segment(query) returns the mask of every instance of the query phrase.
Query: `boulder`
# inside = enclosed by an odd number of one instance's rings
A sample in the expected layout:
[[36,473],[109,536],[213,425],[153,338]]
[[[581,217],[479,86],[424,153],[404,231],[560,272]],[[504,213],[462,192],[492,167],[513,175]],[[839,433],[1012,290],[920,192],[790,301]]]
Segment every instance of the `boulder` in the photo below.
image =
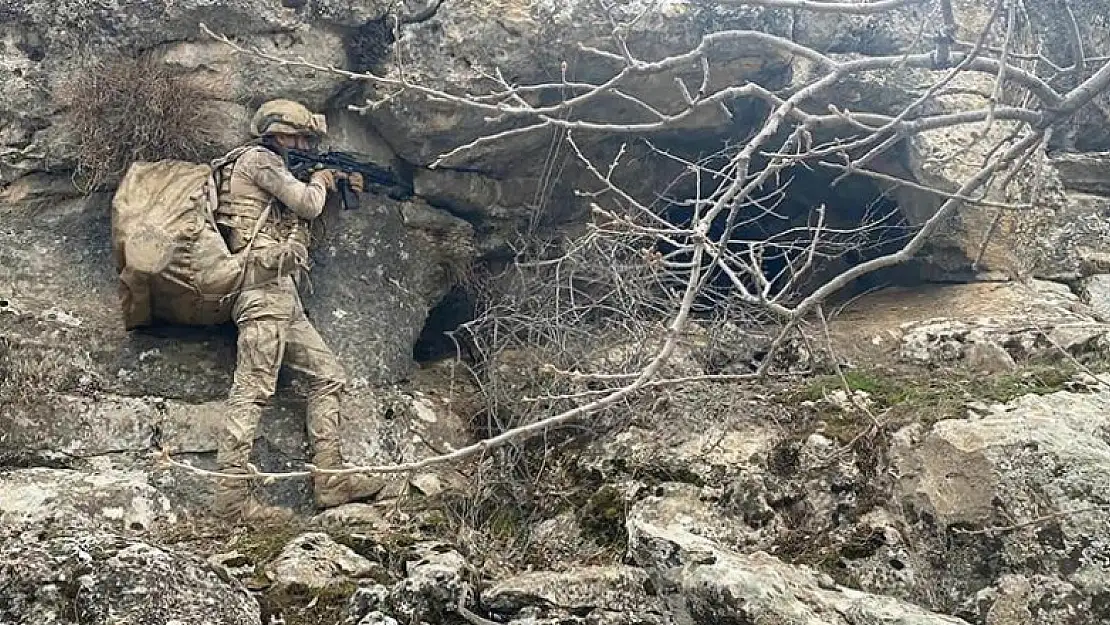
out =
[[164,625],[172,623],[190,623],[209,625],[257,625],[261,618],[258,604],[241,585],[224,581],[201,559],[167,550],[137,540],[100,532],[52,534],[41,530],[13,533],[10,528],[3,528],[0,540],[0,583],[4,598],[0,605],[0,622],[33,625],[53,625],[59,622],[76,622],[100,625]]
[[405,562],[405,578],[393,586],[389,595],[389,604],[393,615],[406,622],[434,621],[456,613],[456,609],[466,598],[473,596],[473,585],[476,574],[464,557],[448,545],[433,543],[423,543],[414,546],[411,551],[416,558]]
[[278,588],[296,592],[317,591],[370,576],[381,568],[347,547],[339,544],[326,534],[315,532],[301,535],[289,542],[273,562],[267,566],[268,573]]
[[14,527],[38,528],[55,527],[110,531],[120,533],[142,533],[168,530],[185,521],[191,516],[179,502],[170,499],[152,485],[147,474],[139,470],[118,470],[103,468],[95,473],[72,470],[41,468],[14,469],[0,474],[0,526],[7,531]]
[[1079,393],[1063,391],[1042,396],[1028,395],[1005,405],[993,406],[975,420],[943,420],[929,428],[911,427],[897,435],[892,452],[896,474],[900,476],[897,494],[911,523],[915,542],[924,546],[922,554],[944,569],[950,596],[967,595],[988,587],[1004,575],[1045,576],[1069,583],[1092,608],[1091,619],[1107,618],[1101,599],[1107,592],[1102,573],[1110,563],[1106,522],[1107,483],[1110,476],[1110,442],[1106,420],[1110,394],[1100,387],[1095,392]]
[[348,603],[347,612],[347,622],[359,625],[397,625],[398,621],[392,617],[385,614],[382,610],[388,610],[389,588],[381,584],[368,585],[357,588]]
[[573,618],[585,619],[586,622],[610,625],[661,625],[672,622],[667,618],[667,607],[654,593],[654,585],[648,573],[641,569],[625,566],[595,566],[572,569],[560,572],[543,572],[527,573],[500,581],[482,593],[482,604],[500,620],[515,623],[558,624]]
[[893,598],[870,594],[832,584],[830,580],[801,567],[792,566],[762,552],[747,555],[718,552],[712,562],[695,564],[680,574],[680,587],[694,622],[707,625],[724,622],[754,622],[805,623],[815,625],[868,625],[886,622],[910,625],[968,625],[964,620],[931,612]]
[[1104,353],[1108,327],[1097,314],[1065,285],[1041,280],[959,284],[933,284],[887,289],[862,296],[849,304],[829,324],[836,352],[852,363],[882,362],[897,359],[917,364],[934,365],[961,364],[980,370],[1000,372],[1029,361],[1056,361],[1073,356]]
[[788,564],[762,551],[747,553],[737,549],[741,544],[727,527],[730,521],[687,493],[679,497],[649,497],[638,502],[630,512],[628,522],[629,552],[633,561],[657,576],[671,608],[695,623],[750,622],[810,623],[814,625],[867,625],[880,622],[895,622],[918,625],[962,625],[963,620],[934,613],[897,599],[867,593],[837,585],[827,574],[816,573],[806,567]]
[[322,224],[327,235],[317,246],[313,254],[312,291],[305,299],[306,308],[324,339],[343,361],[349,378],[356,387],[397,381],[414,371],[413,348],[430,311],[468,267],[475,255],[472,227],[462,220],[421,203],[399,203],[380,196],[365,195],[359,211],[331,211]]
[[787,433],[778,424],[789,418],[780,406],[770,404],[746,387],[693,381],[687,384],[675,385],[665,396],[645,398],[643,405],[633,409],[638,418],[630,426],[598,440],[577,458],[579,470],[604,482],[617,483],[632,479],[651,484],[683,482],[701,486],[724,487],[745,471],[767,463],[776,445]]
[[469,598],[473,598],[473,583],[476,578],[476,572],[457,551],[447,544],[435,542],[420,542],[409,547],[406,553],[398,554],[404,561],[404,577],[390,587],[383,584],[366,584],[355,590],[347,604],[347,622],[371,625],[388,625],[399,621],[404,623],[437,622],[457,615],[457,607]]

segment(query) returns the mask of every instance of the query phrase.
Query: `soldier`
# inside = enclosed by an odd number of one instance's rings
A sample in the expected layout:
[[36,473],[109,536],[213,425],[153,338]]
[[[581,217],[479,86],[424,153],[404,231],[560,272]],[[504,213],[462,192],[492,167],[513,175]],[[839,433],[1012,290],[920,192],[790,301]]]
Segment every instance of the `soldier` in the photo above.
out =
[[[326,131],[326,119],[287,99],[265,102],[251,120],[251,133],[257,138],[222,169],[216,222],[232,253],[251,245],[243,290],[233,295],[232,317],[238,329],[237,363],[228,400],[226,423],[218,442],[217,462],[220,472],[244,474],[262,410],[274,392],[281,364],[308,376],[307,430],[316,466],[327,469],[342,468],[338,431],[340,414],[339,397],[345,383],[345,373],[333,352],[328,348],[306,316],[291,273],[307,268],[308,222],[321,215],[328,191],[336,188],[336,178],[347,174],[323,169],[314,173],[307,184],[296,179],[285,166],[284,149],[313,149]],[[292,511],[259,502],[252,493],[250,479],[222,479],[217,483],[216,514],[232,521],[283,522],[291,519]],[[365,475],[319,476],[314,480],[315,503],[322,508],[374,497],[385,483],[380,479]],[[353,190],[362,190],[361,175],[347,175]],[[269,217],[259,221],[269,206]]]

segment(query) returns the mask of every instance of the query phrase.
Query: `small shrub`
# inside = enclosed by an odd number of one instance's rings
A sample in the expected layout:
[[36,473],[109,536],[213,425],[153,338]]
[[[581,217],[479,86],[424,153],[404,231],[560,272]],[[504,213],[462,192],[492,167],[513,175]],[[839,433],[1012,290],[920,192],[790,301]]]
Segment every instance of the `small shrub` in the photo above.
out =
[[177,74],[168,66],[144,54],[136,58],[124,56],[96,57],[69,77],[58,89],[58,98],[66,107],[66,121],[76,153],[77,179],[85,192],[101,189],[120,177],[132,162],[168,159],[204,161],[215,155],[217,129],[213,114],[213,102],[217,96],[216,85],[207,85],[192,77]]
[[69,392],[79,385],[79,379],[88,368],[88,363],[83,361],[82,357],[39,343],[0,336],[0,405],[9,410],[28,410],[42,403],[44,399],[53,395]]

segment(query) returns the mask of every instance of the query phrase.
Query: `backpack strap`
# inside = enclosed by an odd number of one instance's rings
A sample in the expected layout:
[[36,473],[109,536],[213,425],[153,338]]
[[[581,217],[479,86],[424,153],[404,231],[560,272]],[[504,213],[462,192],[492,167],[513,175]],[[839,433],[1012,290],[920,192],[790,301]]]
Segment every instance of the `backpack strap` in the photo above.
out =
[[215,219],[215,213],[218,207],[220,187],[226,177],[231,175],[224,176],[224,169],[229,165],[233,168],[239,157],[256,146],[252,144],[248,144],[235,149],[221,157],[210,162],[210,173],[207,183],[207,200],[204,213],[209,224],[219,232]]
[[[209,224],[219,233],[219,229],[215,219],[215,213],[219,199],[219,190],[224,178],[223,168],[231,166],[233,170],[238,158],[247,151],[257,146],[251,144],[240,147],[217,159],[213,160],[210,164],[211,171],[207,183],[207,200],[205,210],[205,217]],[[244,261],[241,270],[234,286],[221,300],[237,295],[243,291],[248,266],[247,262],[255,241],[271,215],[273,203],[272,200],[262,211],[253,227],[251,235],[245,247],[237,253]]]

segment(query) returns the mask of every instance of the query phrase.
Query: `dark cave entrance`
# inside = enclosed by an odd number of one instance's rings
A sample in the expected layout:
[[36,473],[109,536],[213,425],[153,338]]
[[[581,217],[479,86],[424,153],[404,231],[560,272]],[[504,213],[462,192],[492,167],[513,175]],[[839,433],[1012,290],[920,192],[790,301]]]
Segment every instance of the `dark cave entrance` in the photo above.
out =
[[466,344],[461,340],[457,346],[450,333],[474,318],[476,305],[473,293],[462,285],[455,285],[429,312],[421,332],[413,348],[413,359],[418,363],[427,363],[458,356],[467,361],[471,355],[466,352]]
[[[728,250],[735,254],[748,254],[751,242],[773,241],[776,252],[763,255],[757,264],[760,274],[773,283],[772,295],[788,286],[782,304],[795,302],[855,265],[899,251],[917,231],[893,195],[892,185],[858,173],[840,178],[841,169],[801,163],[783,171],[753,195],[764,199],[762,208],[746,207],[743,218],[729,224],[726,211],[713,224],[709,236],[718,238],[731,226],[732,235]],[[465,340],[457,344],[448,334],[474,318],[477,303],[467,288],[456,285],[430,312],[413,350],[413,360],[422,364],[458,355],[471,360]],[[919,260],[860,276],[829,298],[831,305],[885,287],[914,286],[928,281]],[[732,279],[718,268],[711,268],[709,283],[694,312],[697,317],[730,316],[735,302]],[[660,215],[678,227],[689,226],[695,210],[680,199],[694,197],[693,190],[680,184],[672,187],[671,204],[660,204]],[[791,273],[812,242],[821,209],[824,213],[818,248],[821,256],[804,273]],[[671,143],[667,148],[686,155],[705,153],[705,145],[720,145],[719,137],[688,138],[684,141]],[[895,160],[872,164],[877,171],[901,171]],[[680,289],[685,285],[679,273],[667,289]],[[674,250],[662,242],[656,248],[665,255]],[[706,162],[706,168],[721,167],[724,163]],[[751,170],[756,171],[766,163],[754,162]],[[896,152],[883,158],[897,159]]]
[[[713,222],[709,234],[711,240],[720,240],[726,229],[731,229],[727,251],[742,258],[772,285],[771,295],[785,291],[785,301],[799,300],[846,270],[869,260],[896,252],[911,238],[916,228],[907,221],[896,200],[873,179],[857,174],[838,179],[840,169],[795,165],[768,182],[754,194],[761,201],[745,207],[730,221],[727,210]],[[856,279],[833,297],[839,300],[886,286],[907,286],[920,281],[908,267],[891,267]],[[699,311],[704,312],[719,308],[735,288],[732,279],[723,269],[712,267],[706,295],[699,300]],[[681,227],[690,226],[695,210],[686,203],[673,203],[662,211],[666,221]],[[749,291],[760,288],[757,280],[749,276],[743,281]],[[663,254],[674,252],[675,247],[660,242],[656,248]],[[675,260],[688,260],[679,254]]]

